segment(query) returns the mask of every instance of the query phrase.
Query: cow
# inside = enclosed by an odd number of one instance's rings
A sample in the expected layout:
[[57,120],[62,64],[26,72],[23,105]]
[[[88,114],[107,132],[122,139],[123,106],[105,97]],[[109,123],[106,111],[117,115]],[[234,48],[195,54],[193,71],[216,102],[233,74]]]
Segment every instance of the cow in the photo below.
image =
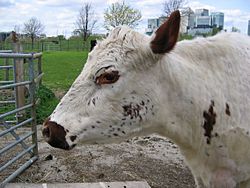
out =
[[177,144],[194,176],[197,187],[220,188],[250,187],[250,79],[250,37],[236,33],[221,33],[211,37],[177,42],[179,34],[180,22],[180,11],[175,11],[170,16],[167,21],[160,26],[153,36],[146,36],[124,26],[115,28],[106,39],[100,40],[89,54],[87,61],[81,73],[51,115],[44,123],[42,132],[46,140],[51,146],[67,150],[73,149],[76,144],[89,144],[118,143],[133,137],[155,133],[168,138]]

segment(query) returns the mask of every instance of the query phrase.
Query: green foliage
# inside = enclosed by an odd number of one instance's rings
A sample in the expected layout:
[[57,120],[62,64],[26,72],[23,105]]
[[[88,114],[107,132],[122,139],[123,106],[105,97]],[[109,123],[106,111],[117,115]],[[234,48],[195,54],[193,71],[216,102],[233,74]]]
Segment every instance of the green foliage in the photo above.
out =
[[137,26],[139,21],[140,20],[142,16],[140,10],[134,9],[128,5],[123,1],[123,2],[119,3],[121,2],[112,3],[109,8],[105,10],[104,15],[104,27],[108,30],[110,30],[115,27],[121,25],[127,25],[133,28]]
[[240,29],[236,28],[238,27],[233,26],[231,29],[232,32],[236,32],[240,33],[241,32]]
[[39,103],[36,107],[36,111],[37,123],[41,123],[52,113],[59,101],[55,96],[55,95],[50,89],[43,85],[40,85],[40,86],[37,92],[36,97],[38,99]]
[[193,38],[193,36],[186,34],[180,34],[179,39],[179,41],[184,40],[192,40]]
[[212,34],[212,36],[216,35],[218,33],[222,30],[221,28],[213,27]]

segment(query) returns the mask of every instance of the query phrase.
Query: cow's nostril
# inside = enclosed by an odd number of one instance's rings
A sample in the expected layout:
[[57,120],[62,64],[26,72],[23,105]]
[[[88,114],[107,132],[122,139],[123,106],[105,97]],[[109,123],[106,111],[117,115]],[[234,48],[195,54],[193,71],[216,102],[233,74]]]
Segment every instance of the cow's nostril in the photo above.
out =
[[46,128],[43,128],[42,132],[43,136],[49,138],[50,136],[50,132],[48,127],[44,127]]
[[70,148],[66,140],[66,132],[64,128],[60,125],[55,122],[48,120],[46,122],[45,120],[43,131],[42,129],[42,133],[47,142],[52,146],[57,148],[66,149],[66,150],[70,149]]

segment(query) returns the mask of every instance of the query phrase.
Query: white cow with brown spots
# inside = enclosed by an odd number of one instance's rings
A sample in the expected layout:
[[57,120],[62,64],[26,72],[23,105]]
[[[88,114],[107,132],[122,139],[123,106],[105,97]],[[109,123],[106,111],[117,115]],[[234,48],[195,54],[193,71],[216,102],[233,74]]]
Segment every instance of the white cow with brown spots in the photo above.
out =
[[90,54],[82,72],[57,107],[49,119],[44,124],[43,133],[50,145],[64,149],[71,149],[78,143],[90,144],[95,143],[107,143],[120,142],[132,137],[154,133],[170,138],[178,145],[195,178],[197,186],[213,188],[219,188],[250,187],[250,56],[250,37],[241,34],[225,33],[208,38],[201,38],[190,41],[177,42],[180,22],[180,16],[179,11],[174,11],[170,17],[156,32],[151,38],[138,33],[126,27],[118,27],[111,32],[109,36],[98,44]]

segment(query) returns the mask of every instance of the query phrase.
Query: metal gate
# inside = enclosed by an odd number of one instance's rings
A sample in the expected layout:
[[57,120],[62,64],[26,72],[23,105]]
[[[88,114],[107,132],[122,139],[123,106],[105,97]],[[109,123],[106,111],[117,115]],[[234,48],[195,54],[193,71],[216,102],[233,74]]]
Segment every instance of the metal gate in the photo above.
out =
[[38,159],[37,133],[35,107],[36,101],[35,97],[36,87],[40,81],[42,76],[41,65],[41,61],[42,53],[13,53],[10,51],[0,51],[0,183],[0,188],[4,187],[9,182],[18,176],[22,172]]

